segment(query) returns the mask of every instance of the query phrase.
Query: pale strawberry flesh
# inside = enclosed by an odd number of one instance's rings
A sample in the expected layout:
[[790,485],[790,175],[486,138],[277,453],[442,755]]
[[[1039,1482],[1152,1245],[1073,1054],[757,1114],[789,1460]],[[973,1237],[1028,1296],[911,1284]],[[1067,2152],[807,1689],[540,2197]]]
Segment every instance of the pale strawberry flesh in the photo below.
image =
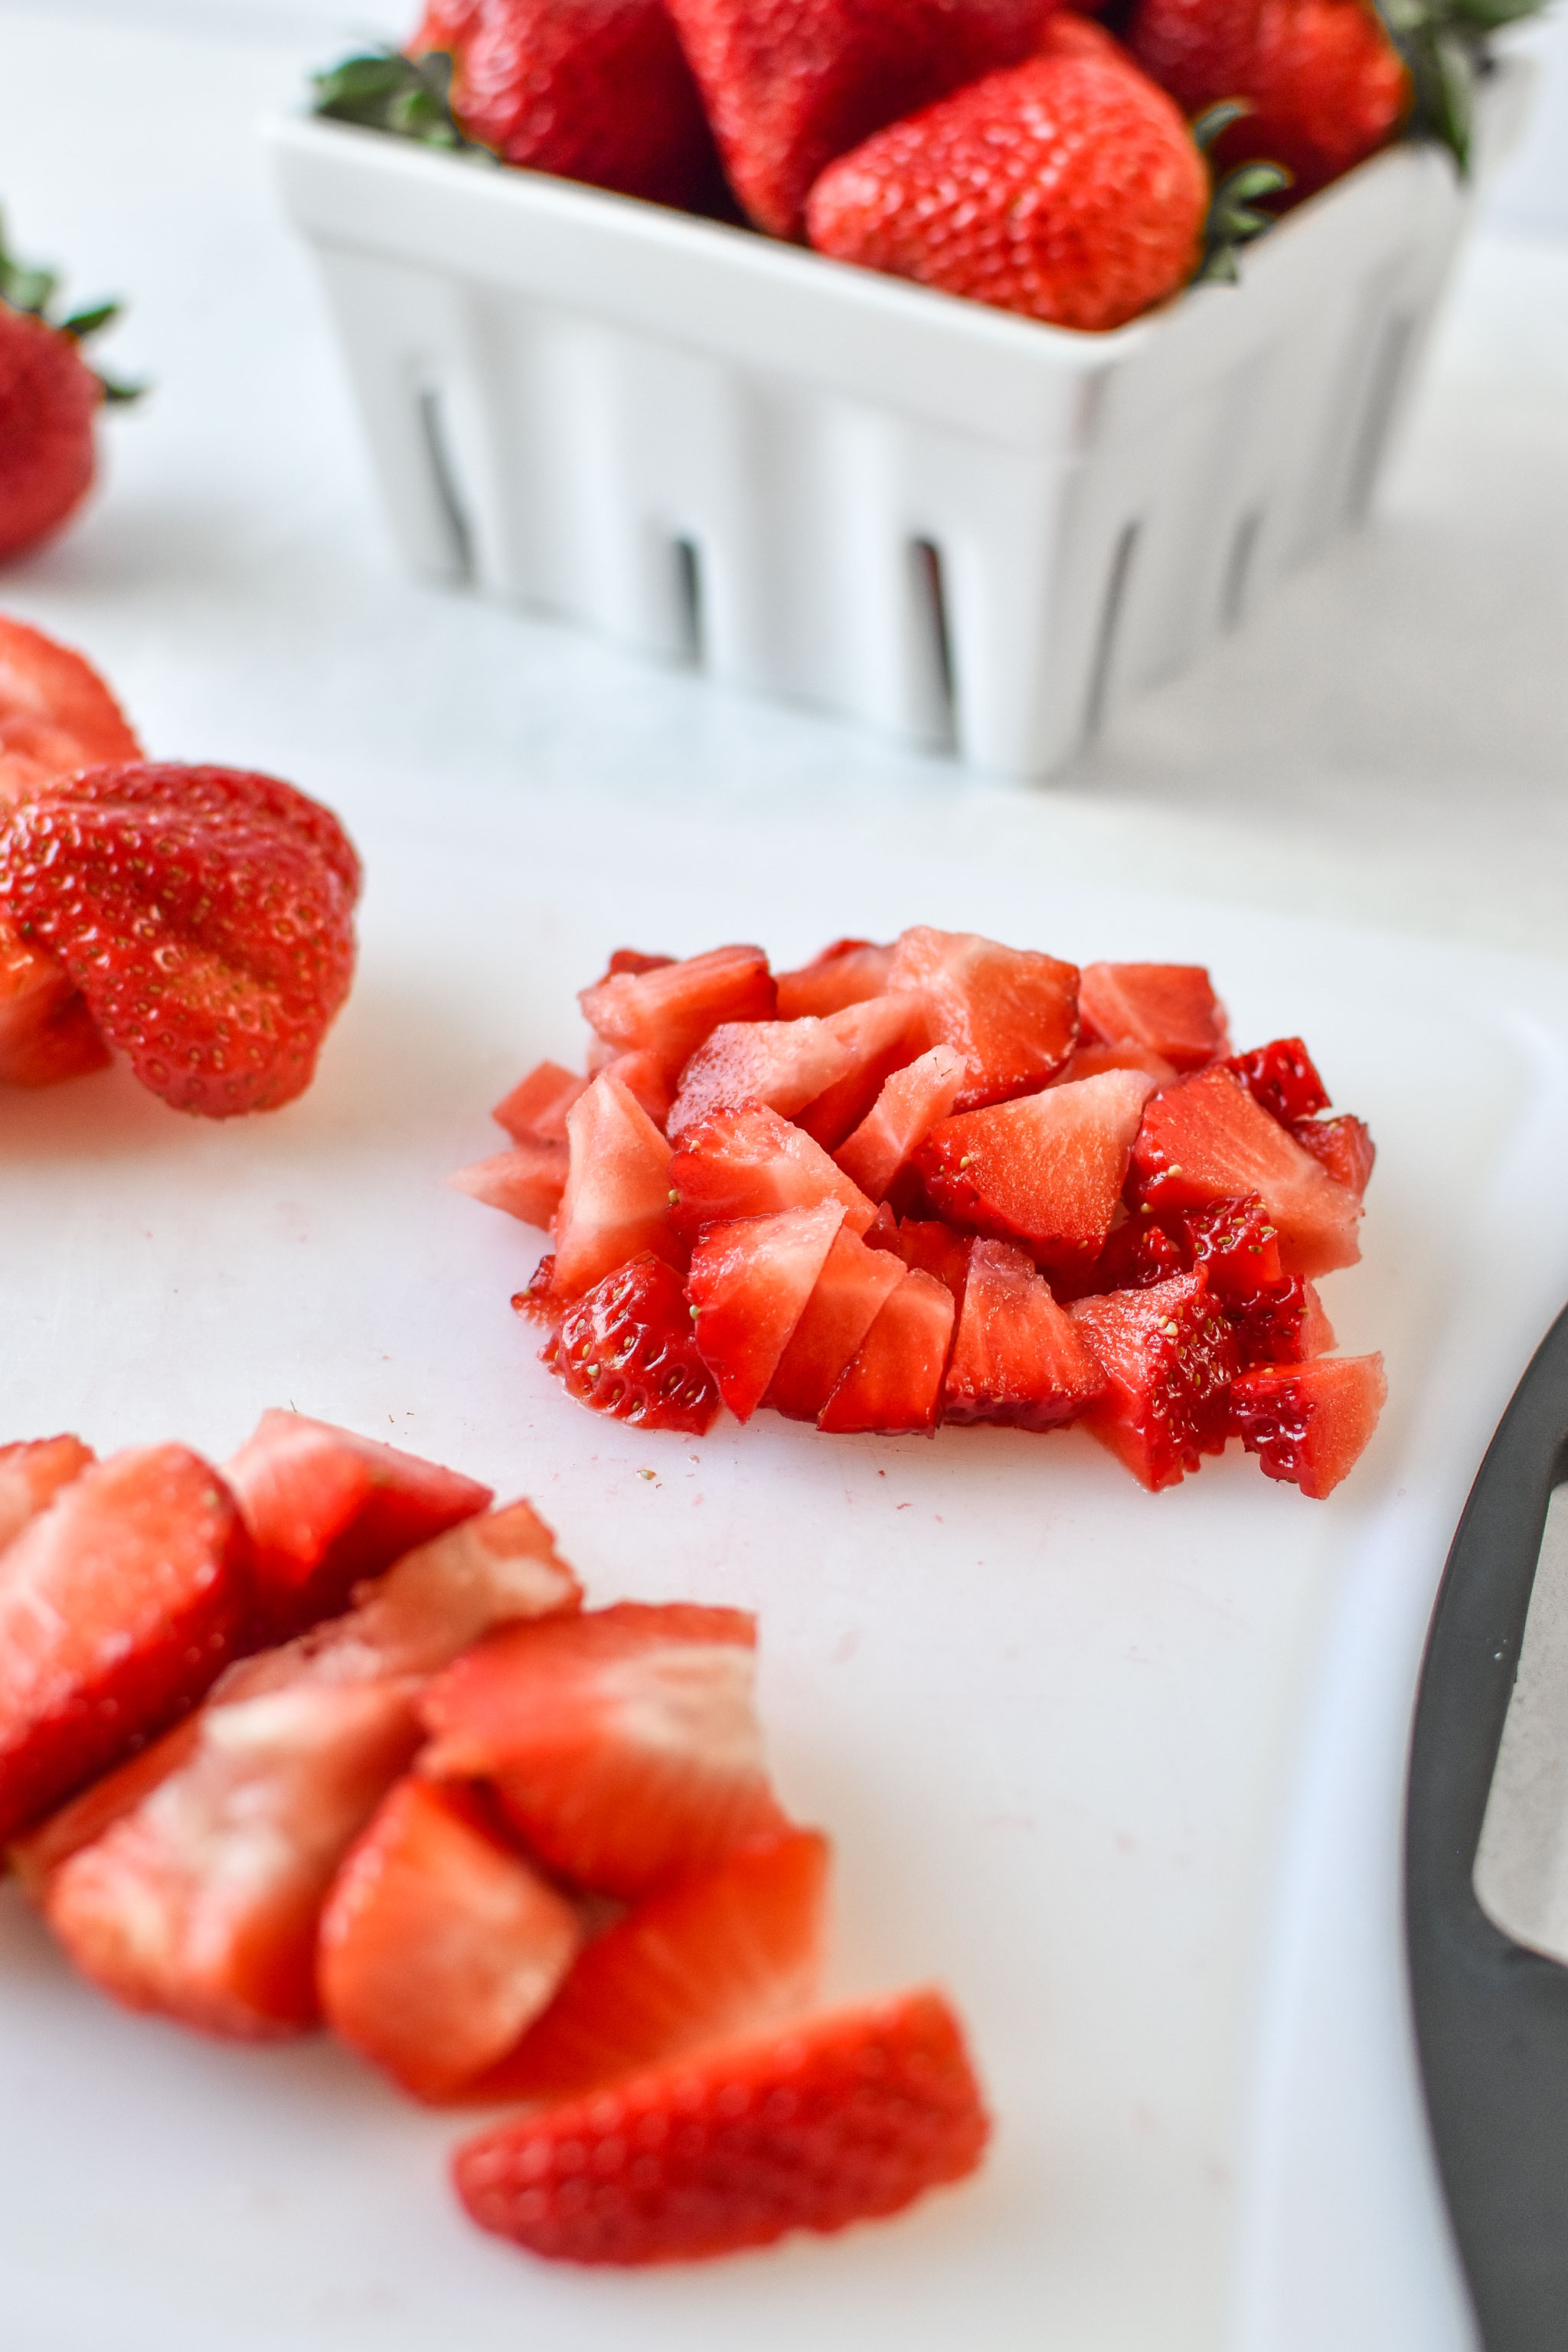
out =
[[0,1550],[68,1485],[94,1462],[94,1453],[73,1435],[64,1434],[51,1438],[19,1442],[0,1447]]
[[531,1141],[555,1143],[564,1147],[567,1138],[565,1117],[574,1103],[586,1089],[588,1080],[547,1059],[531,1069],[493,1109],[491,1116],[519,1144]]
[[1044,1086],[1065,1064],[1078,1041],[1078,968],[1037,951],[1013,950],[974,934],[947,933],[918,926],[900,934],[889,970],[889,987],[916,989],[923,995],[930,1037],[962,1054],[970,1065],[954,1107],[959,1112],[1002,1101]]
[[921,1000],[905,992],[868,999],[826,1016],[824,1023],[854,1056],[849,1070],[798,1113],[799,1127],[833,1152],[872,1110],[889,1077],[910,1064],[928,1046]]
[[809,1014],[822,1017],[886,992],[893,948],[847,937],[830,944],[808,965],[776,975],[778,1018],[790,1021]]
[[760,1103],[791,1118],[850,1074],[858,1058],[829,1022],[808,1016],[796,1021],[723,1024],[715,1029],[684,1067],[667,1123],[669,1139],[679,1143],[689,1129],[714,1112]]
[[943,1378],[953,1330],[955,1307],[952,1291],[934,1276],[912,1268],[889,1295],[858,1351],[837,1382],[817,1419],[819,1430],[838,1433],[932,1434],[939,1416]]
[[740,1421],[747,1419],[762,1401],[820,1275],[845,1215],[839,1203],[829,1200],[816,1206],[706,1227],[693,1251],[688,1284],[697,1349],[714,1377],[725,1403]]
[[1134,1148],[1129,1194],[1158,1213],[1258,1194],[1279,1230],[1283,1271],[1315,1276],[1358,1261],[1361,1203],[1332,1179],[1230,1072],[1217,1066],[1181,1081],[1151,1099]]
[[567,1177],[569,1157],[566,1144],[530,1139],[456,1171],[447,1180],[451,1188],[541,1229],[548,1230],[559,1209]]
[[944,1423],[993,1422],[1039,1431],[1061,1425],[1079,1416],[1105,1387],[1105,1376],[1089,1346],[1023,1251],[1004,1243],[980,1238],[971,1248],[963,1299],[943,1384],[941,1415]]
[[849,1362],[853,1360],[890,1292],[902,1281],[904,1269],[900,1259],[888,1250],[870,1246],[843,1225],[835,1235],[816,1284],[780,1358],[762,1402],[788,1417],[815,1423]]
[[933,1128],[949,1116],[967,1084],[969,1063],[950,1045],[938,1044],[888,1078],[860,1124],[841,1142],[834,1155],[839,1168],[871,1199],[881,1202],[900,1189],[913,1168],[916,1152]]
[[947,1119],[936,1126],[915,1157],[927,1195],[946,1218],[996,1238],[1023,1242],[1042,1265],[1071,1274],[1089,1267],[1105,1245],[1122,1190],[1151,1083],[1135,1072],[1116,1071]]
[[1068,1311],[1104,1370],[1106,1388],[1084,1415],[1084,1424],[1152,1492],[1173,1485],[1201,1466],[1203,1455],[1222,1452],[1229,1431],[1229,1387],[1238,1362],[1235,1333],[1209,1291],[1206,1273],[1202,1268],[1145,1290],[1118,1292],[1076,1301]]
[[674,964],[644,961],[644,969],[614,971],[578,997],[584,1015],[598,1035],[620,1052],[647,1050],[654,1055],[666,1078],[672,1082],[713,1029],[722,1023],[770,1021],[774,1015],[775,992],[765,954],[758,947],[724,947]]
[[774,1110],[754,1105],[745,1109],[719,1111],[688,1130],[668,1165],[668,1223],[674,1234],[689,1244],[707,1225],[835,1202],[843,1205],[847,1225],[862,1233],[874,1216],[873,1203],[811,1138]]
[[1101,1045],[1145,1048],[1179,1070],[1197,1069],[1225,1053],[1227,1043],[1226,1018],[1205,967],[1171,964],[1097,962],[1082,967],[1079,984],[1079,1012],[1086,1036]]
[[668,1225],[670,1146],[640,1105],[616,1078],[602,1075],[567,1113],[570,1158],[568,1174],[555,1222],[553,1286],[563,1300],[578,1297],[629,1259],[647,1250],[674,1262],[680,1253]]
[[1232,1384],[1231,1409],[1234,1428],[1269,1478],[1295,1484],[1306,1496],[1324,1499],[1352,1468],[1373,1435],[1387,1392],[1381,1354],[1353,1358],[1320,1357],[1307,1362],[1259,1366],[1242,1373]]

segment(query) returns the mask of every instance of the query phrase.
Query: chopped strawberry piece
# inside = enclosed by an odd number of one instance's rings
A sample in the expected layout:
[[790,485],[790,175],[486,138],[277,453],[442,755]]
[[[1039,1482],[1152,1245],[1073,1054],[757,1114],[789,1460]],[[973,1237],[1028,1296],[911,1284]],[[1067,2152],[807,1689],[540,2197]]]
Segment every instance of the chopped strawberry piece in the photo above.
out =
[[668,1226],[670,1148],[642,1108],[616,1078],[600,1076],[567,1114],[571,1166],[555,1223],[554,1287],[563,1299],[579,1296],[632,1257],[647,1251],[674,1260],[679,1247]]
[[223,1468],[254,1546],[254,1583],[261,1638],[282,1639],[342,1608],[356,1580],[385,1568],[403,1553],[487,1507],[493,1490],[456,1472],[292,1412],[265,1411],[253,1434]]
[[844,939],[832,943],[806,966],[776,976],[778,1018],[790,1021],[808,1014],[823,1017],[854,1003],[882,994],[887,990],[893,949],[856,939]]
[[491,1116],[517,1142],[552,1142],[564,1146],[567,1139],[566,1115],[590,1081],[548,1060],[537,1065],[495,1108]]
[[425,1693],[421,1712],[433,1738],[419,1769],[433,1778],[485,1779],[530,1848],[549,1866],[584,1887],[632,1898],[675,1874],[710,1867],[748,1839],[786,1826],[769,1790],[752,1696],[755,1622],[740,1611],[626,1603],[581,1616],[500,1632],[458,1658]]
[[669,1189],[678,1196],[669,1205],[668,1223],[676,1234],[689,1244],[706,1225],[833,1201],[844,1207],[846,1223],[853,1231],[863,1232],[874,1214],[872,1203],[810,1137],[773,1109],[757,1107],[716,1112],[686,1132],[668,1168]]
[[1239,1307],[1232,1303],[1226,1308],[1237,1335],[1239,1368],[1301,1362],[1331,1350],[1337,1342],[1313,1283],[1307,1277],[1290,1276]]
[[673,1101],[673,1085],[667,1077],[658,1056],[647,1049],[616,1055],[596,1074],[616,1079],[640,1106],[655,1125],[662,1129]]
[[568,1173],[569,1155],[565,1143],[529,1139],[454,1172],[446,1180],[450,1187],[530,1224],[547,1231],[559,1208]]
[[1225,1053],[1227,1043],[1226,1017],[1205,967],[1173,964],[1099,962],[1083,966],[1079,984],[1079,1009],[1086,1034],[1101,1045],[1143,1047],[1182,1070],[1196,1069]]
[[799,1124],[829,1151],[834,1150],[867,1118],[890,1076],[911,1062],[927,1045],[922,1003],[918,996],[905,991],[862,1001],[825,1017],[825,1024],[854,1056],[849,1069],[799,1113]]
[[939,1043],[887,1079],[869,1111],[835,1153],[838,1164],[869,1198],[884,1200],[911,1168],[916,1152],[933,1127],[947,1118],[968,1081],[969,1063],[952,1046]]
[[898,1227],[898,1250],[907,1268],[927,1272],[944,1283],[952,1296],[957,1309],[962,1311],[973,1237],[958,1234],[939,1220],[925,1221],[904,1218]]
[[623,948],[612,951],[605,971],[596,986],[619,974],[639,975],[672,966],[677,959],[662,953],[647,953],[635,950]]
[[[103,763],[141,759],[141,746],[106,682],[80,654],[12,616],[0,616],[0,803],[17,799],[51,779]],[[29,445],[28,427],[20,427],[24,448]],[[32,467],[35,480],[47,467]]]
[[28,1899],[40,1907],[54,1871],[73,1853],[101,1837],[116,1821],[137,1807],[146,1796],[194,1753],[199,1738],[200,1711],[189,1715],[118,1766],[90,1782],[84,1790],[33,1829],[10,1843],[7,1857]]
[[963,1300],[942,1390],[942,1416],[944,1422],[965,1423],[985,1420],[1037,1431],[1056,1427],[1079,1416],[1105,1386],[1105,1376],[1089,1346],[1023,1251],[999,1241],[978,1239],[971,1249]]
[[830,1202],[706,1228],[693,1251],[688,1287],[699,1351],[716,1379],[726,1406],[744,1422],[760,1403],[816,1283],[845,1214],[840,1204]]
[[687,1297],[679,1276],[662,1260],[646,1253],[605,1277],[563,1315],[552,1365],[577,1402],[639,1427],[705,1433],[720,1407],[719,1389],[697,1349]]
[[1375,1429],[1387,1391],[1382,1356],[1374,1354],[1352,1358],[1319,1358],[1309,1362],[1259,1366],[1240,1374],[1231,1385],[1233,1425],[1268,1477],[1297,1485],[1306,1496],[1325,1498],[1353,1467]]
[[793,1831],[747,1843],[714,1870],[681,1879],[658,1890],[590,1942],[576,1959],[550,2008],[473,2092],[485,2098],[553,2099],[574,2095],[698,2048],[758,2032],[805,2010],[816,1995],[824,1958],[829,1852],[826,1839],[813,1831]]
[[184,1447],[170,1445],[124,1452],[70,1478],[0,1553],[0,1839],[37,1819],[198,1701],[237,1646],[248,1595],[245,1579],[247,1546],[233,1501],[214,1470]]
[[790,1118],[850,1073],[856,1060],[852,1052],[828,1023],[810,1016],[793,1022],[724,1023],[715,1029],[685,1066],[667,1125],[672,1140],[680,1141],[686,1131],[717,1110],[761,1103]]
[[899,1221],[889,1203],[885,1201],[879,1203],[874,1215],[863,1236],[869,1246],[900,1255]]
[[1375,1148],[1367,1127],[1358,1117],[1342,1116],[1329,1120],[1307,1118],[1290,1122],[1290,1132],[1295,1140],[1312,1155],[1334,1181],[1343,1186],[1358,1202],[1363,1198],[1375,1160]]
[[1228,1057],[1221,1065],[1242,1083],[1260,1107],[1287,1127],[1329,1108],[1331,1098],[1303,1042],[1299,1036],[1275,1040],[1255,1050]]
[[931,1201],[944,1215],[997,1238],[1022,1240],[1045,1265],[1071,1273],[1088,1267],[1105,1246],[1152,1085],[1137,1072],[1115,1071],[1016,1100],[948,1118],[934,1129],[916,1155],[916,1164]]
[[1124,1044],[1080,1044],[1051,1084],[1058,1085],[1114,1070],[1132,1070],[1151,1077],[1157,1087],[1169,1084],[1178,1074],[1173,1065],[1160,1054],[1145,1046]]
[[111,1056],[83,998],[61,961],[25,939],[0,915],[0,1083],[30,1087],[43,1087],[108,1066]]
[[447,2097],[500,2059],[548,2006],[577,1952],[583,1931],[574,1907],[495,1832],[474,1797],[415,1778],[396,1783],[341,1865],[321,1913],[317,1972],[323,2015],[341,2038],[420,2099]]
[[933,1433],[956,1312],[952,1291],[934,1276],[911,1268],[890,1293],[818,1417],[818,1428],[828,1433]]
[[1045,1085],[1066,1062],[1078,1038],[1078,969],[1046,954],[1010,949],[974,934],[949,933],[918,926],[900,935],[889,971],[889,987],[920,990],[926,998],[929,1035],[964,1055],[971,1066],[954,1108],[962,1111],[1005,1100]]
[[585,1017],[599,1036],[620,1051],[649,1051],[655,1055],[667,1079],[673,1083],[696,1050],[719,1024],[767,1021],[773,1017],[776,993],[764,952],[752,945],[721,948],[680,962],[654,964],[640,971],[614,971],[578,997]]
[[941,1992],[922,1989],[875,2005],[838,2011],[637,2074],[616,2086],[495,2126],[467,2142],[453,2160],[458,2195],[479,2225],[550,2259],[627,2265],[705,2257],[772,2242],[795,2228],[826,2231],[902,2210],[929,2189],[966,2177],[978,2167],[990,2130],[957,2019]]
[[572,1613],[581,1606],[582,1589],[574,1572],[556,1552],[551,1531],[526,1499],[478,1514],[403,1555],[388,1571],[357,1590],[353,1610],[290,1644],[234,1672],[258,1683],[263,1670],[293,1672],[297,1664],[335,1678],[432,1674],[498,1625]]
[[1315,1275],[1357,1262],[1361,1205],[1354,1195],[1328,1177],[1320,1164],[1262,1108],[1229,1071],[1213,1067],[1163,1091],[1149,1103],[1132,1155],[1133,1189],[1158,1214],[1258,1193],[1279,1229],[1283,1271]]
[[835,1234],[821,1271],[769,1383],[763,1402],[788,1417],[815,1423],[840,1378],[858,1351],[890,1292],[903,1280],[904,1268],[900,1257],[886,1249],[872,1247],[844,1226]]
[[74,1481],[95,1459],[93,1452],[73,1435],[66,1434],[0,1446],[0,1550],[4,1549],[37,1514],[46,1508],[61,1488]]
[[1278,1233],[1257,1194],[1243,1199],[1215,1202],[1205,1208],[1173,1213],[1170,1224],[1182,1244],[1187,1266],[1202,1264],[1206,1267],[1211,1290],[1226,1305],[1245,1305],[1277,1288],[1284,1277]]
[[526,1316],[549,1328],[552,1334],[557,1330],[564,1306],[554,1288],[555,1258],[552,1252],[542,1257],[524,1288],[512,1295],[510,1303],[515,1312]]
[[1153,1287],[1079,1299],[1067,1309],[1107,1373],[1106,1391],[1084,1415],[1084,1423],[1152,1492],[1178,1483],[1186,1472],[1199,1469],[1203,1454],[1222,1452],[1228,1433],[1228,1387],[1237,1368],[1237,1342],[1230,1325],[1209,1293],[1206,1273],[1201,1268]]
[[1147,1289],[1190,1269],[1187,1255],[1152,1215],[1135,1214],[1112,1230],[1099,1258],[1081,1276],[1057,1280],[1058,1294],[1062,1297],[1098,1295],[1119,1289]]

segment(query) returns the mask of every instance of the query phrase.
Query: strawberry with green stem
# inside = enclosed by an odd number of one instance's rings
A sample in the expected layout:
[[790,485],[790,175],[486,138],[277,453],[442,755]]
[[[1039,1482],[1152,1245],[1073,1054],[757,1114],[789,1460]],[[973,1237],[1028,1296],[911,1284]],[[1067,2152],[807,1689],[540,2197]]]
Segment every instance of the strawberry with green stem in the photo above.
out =
[[95,473],[94,420],[101,404],[132,401],[141,390],[96,371],[88,364],[81,347],[120,315],[117,302],[102,302],[58,319],[52,313],[60,280],[52,270],[23,264],[9,251],[0,222],[0,562],[27,551],[60,528],[86,498]]

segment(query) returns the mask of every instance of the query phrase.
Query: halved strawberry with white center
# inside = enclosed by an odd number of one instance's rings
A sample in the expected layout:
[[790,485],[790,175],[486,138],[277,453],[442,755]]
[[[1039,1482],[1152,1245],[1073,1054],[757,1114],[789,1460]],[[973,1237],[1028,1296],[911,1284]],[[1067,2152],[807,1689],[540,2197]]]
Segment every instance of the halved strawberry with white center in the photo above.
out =
[[1173,964],[1097,962],[1082,967],[1078,1007],[1087,1037],[1104,1045],[1145,1047],[1182,1071],[1198,1068],[1225,1053],[1227,1045],[1226,1017],[1205,967]]
[[1034,1430],[1050,1429],[1077,1418],[1103,1389],[1106,1377],[1089,1346],[1023,1251],[1002,1242],[979,1238],[971,1248],[963,1305],[942,1389],[942,1416],[944,1422],[990,1421]]
[[1362,1200],[1374,1163],[1375,1148],[1367,1127],[1360,1118],[1347,1115],[1330,1119],[1305,1118],[1290,1122],[1291,1137],[1317,1160],[1332,1181],[1345,1188],[1358,1202]]
[[1023,1241],[1043,1265],[1070,1272],[1088,1267],[1105,1246],[1152,1083],[1135,1072],[1115,1071],[1017,1100],[947,1118],[934,1129],[916,1155],[916,1166],[932,1203],[946,1216],[995,1238]]
[[1152,1287],[1082,1298],[1067,1309],[1106,1373],[1106,1387],[1084,1415],[1084,1423],[1151,1491],[1172,1486],[1200,1466],[1203,1454],[1222,1452],[1229,1431],[1229,1387],[1237,1368],[1237,1342],[1231,1326],[1210,1294],[1206,1272],[1201,1268]]
[[647,1050],[655,1055],[667,1079],[673,1082],[694,1052],[720,1023],[768,1021],[773,1017],[776,993],[764,952],[758,947],[741,945],[721,948],[678,963],[637,959],[643,969],[614,971],[578,997],[584,1014],[599,1037],[622,1052]]
[[820,1275],[845,1213],[839,1204],[829,1200],[816,1206],[706,1227],[693,1252],[688,1284],[698,1349],[716,1379],[725,1403],[739,1420],[746,1420],[761,1402]]
[[900,1257],[886,1249],[872,1247],[845,1226],[837,1232],[817,1279],[779,1360],[762,1402],[790,1418],[815,1422],[866,1337],[890,1292],[902,1281],[905,1269]]
[[689,1244],[705,1226],[833,1201],[842,1204],[847,1226],[863,1233],[874,1215],[873,1204],[816,1141],[774,1110],[755,1105],[746,1109],[718,1111],[688,1130],[668,1165],[668,1190],[677,1196],[669,1204],[668,1223],[676,1234]]
[[570,2096],[700,2047],[752,2033],[806,2010],[816,1995],[824,1960],[829,1853],[826,1840],[815,1831],[792,1831],[742,1845],[714,1870],[680,1879],[657,1891],[585,1946],[550,2005],[510,2054],[471,2088],[479,2097],[536,2100]]
[[14,926],[0,915],[0,1083],[35,1088],[106,1067],[112,1057],[84,999],[58,960],[21,937]]
[[1233,1426],[1268,1477],[1294,1484],[1309,1497],[1325,1498],[1354,1465],[1373,1433],[1387,1391],[1381,1354],[1259,1366],[1240,1374],[1230,1389]]
[[1163,1217],[1167,1211],[1258,1194],[1279,1230],[1283,1271],[1312,1276],[1357,1262],[1360,1201],[1335,1181],[1229,1071],[1215,1066],[1156,1094],[1147,1107],[1132,1155],[1132,1192]]
[[848,1005],[885,992],[894,949],[847,937],[831,943],[808,965],[776,975],[778,1018],[790,1021],[809,1014],[824,1017]]
[[665,1221],[669,1201],[669,1145],[635,1098],[614,1077],[599,1076],[567,1114],[571,1162],[555,1223],[554,1288],[562,1299],[577,1297],[630,1258],[647,1250],[673,1261],[679,1253]]
[[889,971],[888,987],[919,990],[925,998],[929,1035],[963,1055],[971,1066],[955,1108],[963,1111],[1009,1098],[1045,1085],[1068,1059],[1078,1037],[1078,968],[1037,951],[1012,950],[980,936],[916,927],[900,933]]
[[533,1226],[547,1231],[560,1208],[570,1164],[566,1144],[527,1138],[514,1147],[455,1171],[446,1180],[450,1187]]
[[791,1118],[857,1067],[857,1055],[827,1021],[809,1016],[792,1022],[725,1023],[714,1030],[686,1065],[668,1116],[667,1131],[675,1142],[714,1111],[760,1103]]
[[921,999],[911,992],[898,992],[862,1001],[826,1016],[824,1023],[854,1056],[848,1071],[798,1113],[800,1126],[830,1151],[836,1150],[868,1114],[890,1076],[915,1059],[928,1045]]
[[969,1063],[952,1046],[939,1043],[889,1077],[860,1123],[839,1146],[835,1155],[838,1165],[871,1200],[886,1200],[911,1167],[916,1151],[933,1127],[948,1117],[968,1081]]
[[78,1471],[19,1531],[0,1556],[0,1838],[37,1819],[198,1700],[219,1674],[237,1643],[247,1602],[247,1545],[233,1500],[214,1470],[183,1446],[132,1450]]
[[574,1618],[500,1632],[459,1658],[425,1694],[421,1712],[433,1738],[418,1768],[433,1778],[484,1779],[532,1852],[571,1881],[604,1892],[633,1898],[668,1876],[713,1865],[746,1839],[786,1827],[769,1788],[753,1700],[755,1621],[732,1609],[625,1603]]
[[720,1390],[697,1349],[686,1293],[679,1276],[662,1260],[646,1253],[607,1276],[563,1313],[558,1333],[542,1354],[578,1402],[637,1426],[704,1434],[720,1408]]
[[384,1568],[402,1553],[486,1507],[493,1490],[451,1470],[295,1412],[271,1409],[223,1470],[252,1541],[258,1634],[280,1640],[342,1607],[355,1581]]
[[931,2188],[964,2178],[978,2167],[990,2129],[957,2018],[941,1992],[924,1988],[876,2004],[838,2011],[684,2058],[481,2133],[458,2150],[453,2167],[458,2193],[474,2221],[545,2258],[626,2265],[700,2258],[770,2243],[795,2229],[827,2231],[901,2210]]
[[839,1433],[931,1434],[935,1429],[955,1315],[953,1296],[944,1283],[925,1272],[910,1269],[889,1296],[818,1417],[818,1429]]
[[565,1116],[590,1082],[548,1059],[538,1065],[495,1107],[491,1116],[517,1142],[554,1142],[564,1147],[566,1139]]
[[500,2058],[549,2005],[581,1945],[583,1929],[575,1908],[495,1832],[474,1797],[415,1777],[395,1784],[340,1867],[321,1913],[317,1972],[323,2017],[342,2039],[422,2099],[448,2097]]
[[21,1442],[0,1447],[0,1549],[4,1547],[68,1484],[95,1460],[92,1451],[73,1435],[64,1434],[53,1438]]

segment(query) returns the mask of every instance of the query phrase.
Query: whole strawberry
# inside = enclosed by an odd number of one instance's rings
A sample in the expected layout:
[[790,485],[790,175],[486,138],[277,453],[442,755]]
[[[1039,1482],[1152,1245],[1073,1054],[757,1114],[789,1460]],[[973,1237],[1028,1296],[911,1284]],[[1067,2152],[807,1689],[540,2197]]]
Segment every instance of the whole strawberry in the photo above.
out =
[[731,184],[752,222],[779,237],[801,236],[806,193],[824,167],[881,127],[995,68],[1027,57],[1055,0],[668,0],[671,15],[703,94]]
[[1264,156],[1291,173],[1290,204],[1329,184],[1394,138],[1413,104],[1411,76],[1370,0],[1136,0],[1123,37],[1136,59],[1190,117],[1227,98],[1247,100],[1251,110],[1217,138],[1212,152],[1220,169]]
[[721,184],[718,163],[695,83],[661,0],[430,0],[424,19],[406,47],[415,60],[443,53],[454,60],[448,99],[453,121],[464,138],[492,152],[503,161],[672,205],[692,208],[711,200]]
[[809,240],[819,252],[1064,327],[1100,331],[1120,326],[1184,285],[1199,263],[1210,189],[1208,171],[1179,111],[1099,27],[1081,18],[1055,18],[1037,54],[1025,64],[990,76],[876,135],[827,169],[812,189],[806,213]]
[[133,393],[96,374],[81,357],[81,343],[116,316],[116,305],[102,305],[54,324],[47,312],[58,283],[51,272],[26,268],[9,255],[0,228],[0,562],[24,551],[55,533],[79,507],[92,484],[95,467],[94,421],[104,398],[133,398]]

